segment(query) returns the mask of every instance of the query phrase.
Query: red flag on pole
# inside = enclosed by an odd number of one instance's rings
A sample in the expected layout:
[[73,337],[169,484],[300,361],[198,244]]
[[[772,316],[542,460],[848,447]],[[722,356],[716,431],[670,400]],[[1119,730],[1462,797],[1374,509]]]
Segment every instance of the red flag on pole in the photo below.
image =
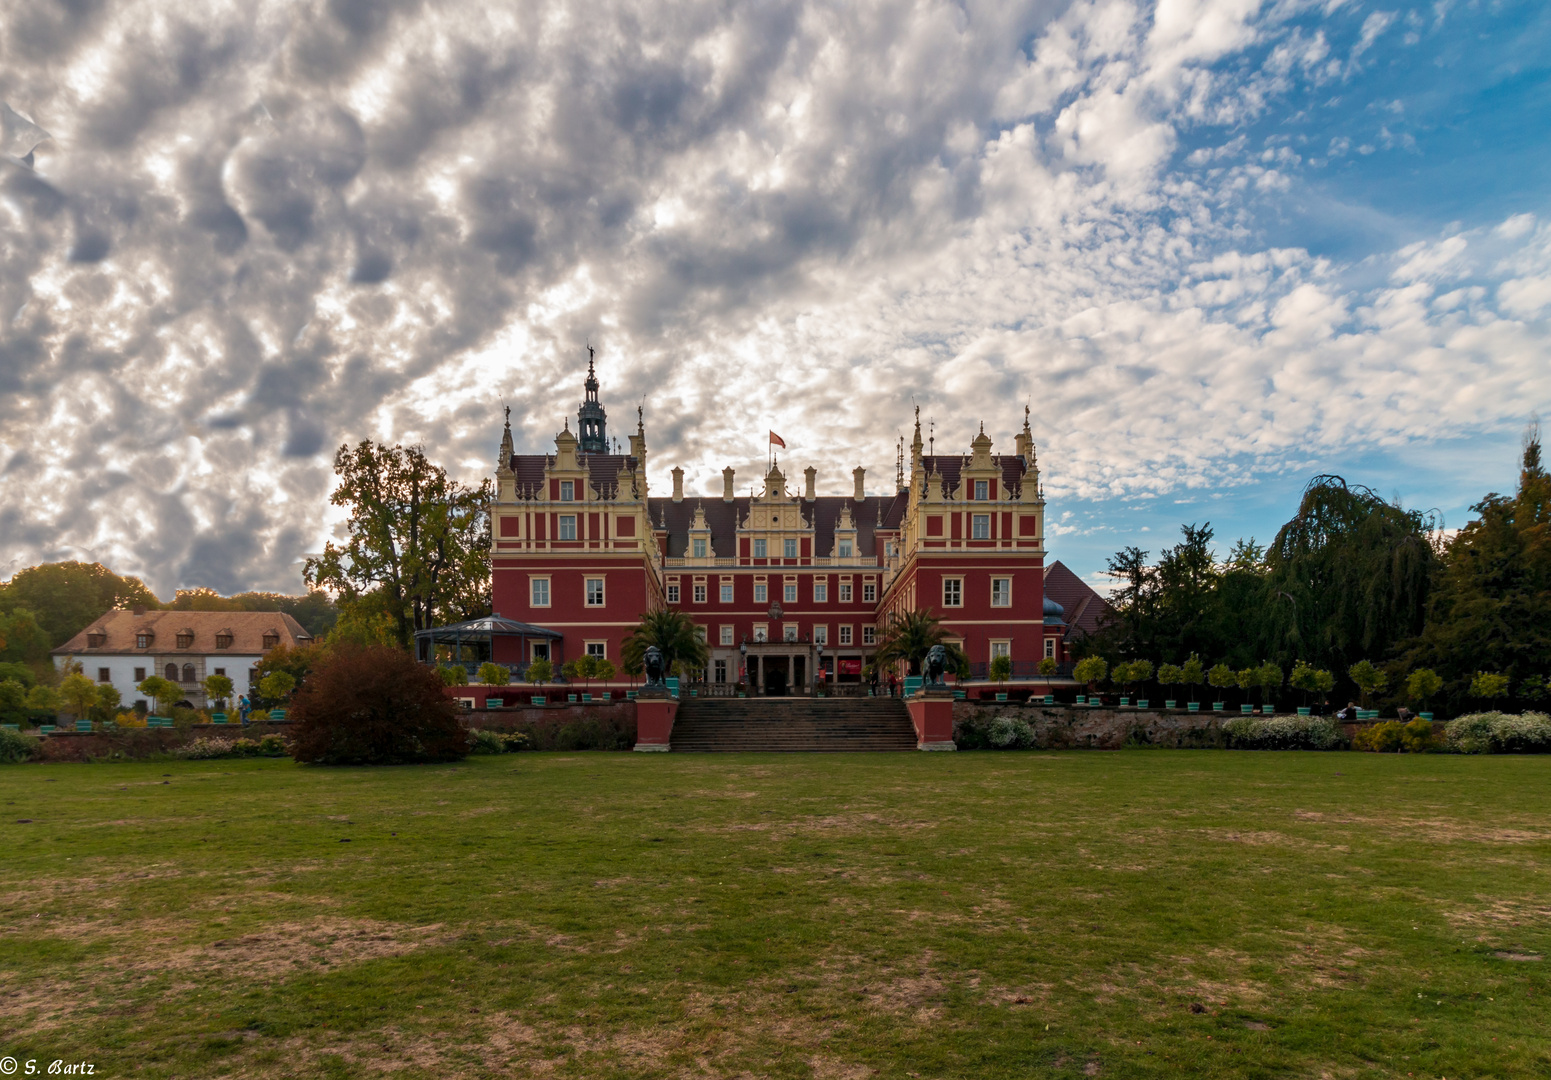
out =
[[769,443],[772,445],[776,445],[786,449],[786,445],[783,439],[772,430],[769,433]]

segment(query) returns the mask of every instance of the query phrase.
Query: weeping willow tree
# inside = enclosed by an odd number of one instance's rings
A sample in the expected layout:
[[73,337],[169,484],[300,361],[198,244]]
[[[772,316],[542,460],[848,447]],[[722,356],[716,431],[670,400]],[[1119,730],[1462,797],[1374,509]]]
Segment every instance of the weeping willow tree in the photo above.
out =
[[1320,475],[1309,482],[1295,517],[1284,525],[1266,552],[1266,621],[1272,645],[1288,660],[1300,659],[1315,666],[1342,671],[1359,659],[1381,660],[1398,643],[1416,635],[1424,624],[1429,588],[1438,564],[1438,539],[1442,525],[1435,513],[1410,511],[1387,502],[1367,487],[1350,485],[1340,476]]

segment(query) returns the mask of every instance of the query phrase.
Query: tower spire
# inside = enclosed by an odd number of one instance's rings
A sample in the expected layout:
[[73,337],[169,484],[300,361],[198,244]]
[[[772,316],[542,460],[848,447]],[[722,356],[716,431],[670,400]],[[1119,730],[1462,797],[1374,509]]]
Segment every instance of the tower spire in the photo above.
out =
[[585,398],[578,411],[580,450],[584,453],[608,454],[609,446],[606,430],[606,413],[598,398],[599,384],[595,369],[595,350],[589,343],[587,347],[589,358],[588,374],[584,384]]

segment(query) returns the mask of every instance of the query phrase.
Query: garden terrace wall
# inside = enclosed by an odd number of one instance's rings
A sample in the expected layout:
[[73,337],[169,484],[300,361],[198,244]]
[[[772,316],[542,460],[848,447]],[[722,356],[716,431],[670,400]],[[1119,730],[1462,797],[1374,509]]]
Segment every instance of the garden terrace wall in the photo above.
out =
[[1015,717],[1031,725],[1039,748],[1118,749],[1128,743],[1179,748],[1210,748],[1227,746],[1221,724],[1236,717],[1238,713],[1190,712],[1183,710],[1145,710],[1104,706],[1098,707],[985,702],[972,700],[954,702],[955,741],[964,747],[963,724],[977,720],[986,721],[1002,715]]
[[636,706],[635,701],[614,701],[610,702],[548,704],[541,706],[521,704],[508,708],[466,711],[461,718],[466,728],[528,735],[530,748],[536,750],[633,749],[637,735]]

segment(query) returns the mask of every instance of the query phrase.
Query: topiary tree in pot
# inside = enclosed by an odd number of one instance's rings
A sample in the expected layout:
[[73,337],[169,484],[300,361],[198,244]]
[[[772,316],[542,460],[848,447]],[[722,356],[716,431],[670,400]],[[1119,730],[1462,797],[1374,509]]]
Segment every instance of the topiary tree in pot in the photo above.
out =
[[1365,658],[1352,665],[1348,670],[1348,675],[1359,690],[1363,703],[1363,707],[1367,708],[1372,695],[1382,691],[1388,685],[1388,675]]
[[1196,688],[1204,682],[1206,678],[1204,665],[1197,654],[1192,654],[1181,667],[1181,681],[1189,686],[1191,690],[1191,701],[1196,702]]
[[1238,685],[1238,674],[1225,663],[1219,663],[1211,668],[1206,674],[1206,682],[1212,687],[1220,690],[1230,688]]
[[291,750],[296,761],[330,765],[390,764],[460,760],[467,752],[468,741],[455,704],[446,696],[436,672],[399,649],[383,646],[363,647],[338,648],[324,663],[310,673],[306,683],[292,701],[292,718],[298,723]]

